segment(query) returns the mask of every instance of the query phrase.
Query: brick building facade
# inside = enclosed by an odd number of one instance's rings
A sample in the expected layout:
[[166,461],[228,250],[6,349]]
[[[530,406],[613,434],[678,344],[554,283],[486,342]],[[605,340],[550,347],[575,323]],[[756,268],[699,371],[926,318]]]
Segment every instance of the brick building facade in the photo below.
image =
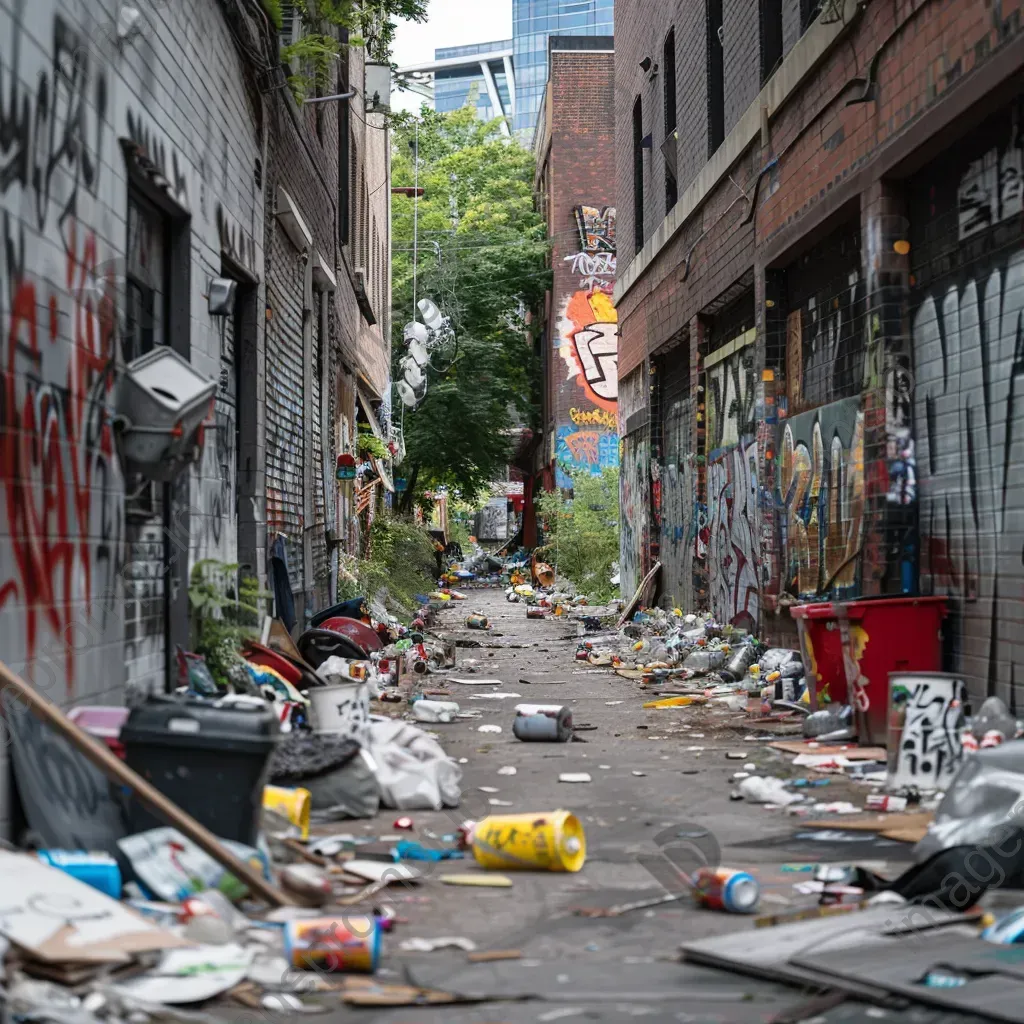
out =
[[[298,107],[278,67],[279,39],[257,5],[231,0],[147,0],[132,33],[119,32],[120,3],[0,1],[0,658],[61,706],[120,703],[128,687],[163,693],[175,677],[175,646],[189,646],[189,579],[195,566],[207,560],[235,564],[268,587],[268,544],[286,532],[299,623],[333,596],[339,546],[352,548],[351,507],[334,481],[334,458],[353,444],[359,395],[368,407],[386,397],[388,357],[388,143],[381,116],[364,112],[361,51],[352,50],[330,92],[358,91],[352,101]],[[202,457],[169,485],[151,483],[123,470],[113,418],[115,388],[127,362],[160,345],[170,346],[218,387]],[[112,813],[105,783],[64,745],[21,715],[0,752],[0,835],[10,828],[8,748],[20,778],[32,776],[55,798],[54,811],[85,850]],[[238,284],[234,314],[213,315],[208,300],[212,278],[229,278]]]
[[544,382],[542,406],[543,440],[537,455],[541,486],[571,488],[571,471],[595,472],[618,465],[617,400],[617,326],[611,296],[616,267],[616,221],[614,175],[614,52],[611,38],[552,36],[549,41],[549,76],[535,139],[537,197],[546,215],[551,246],[552,288],[540,313],[537,335]]
[[793,643],[792,601],[929,592],[948,596],[947,668],[964,673],[975,696],[994,693],[1012,701],[1020,684],[1024,511],[1013,482],[1021,456],[1024,421],[1014,382],[1023,330],[1024,133],[1021,128],[1024,51],[1020,0],[818,0],[714,0],[693,4],[621,0],[617,11],[616,94],[619,267],[616,299],[620,328],[620,430],[623,436],[623,587],[628,590],[657,558],[663,562],[662,597]]

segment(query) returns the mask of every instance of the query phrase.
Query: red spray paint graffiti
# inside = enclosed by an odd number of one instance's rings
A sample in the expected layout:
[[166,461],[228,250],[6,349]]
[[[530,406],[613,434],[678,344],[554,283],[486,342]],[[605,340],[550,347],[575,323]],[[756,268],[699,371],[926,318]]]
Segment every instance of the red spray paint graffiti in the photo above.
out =
[[[0,476],[16,577],[0,584],[0,609],[9,601],[19,601],[24,608],[26,660],[30,668],[37,651],[41,625],[47,626],[62,647],[69,693],[74,683],[74,611],[77,601],[89,610],[96,595],[94,569],[104,559],[111,574],[117,563],[121,536],[121,510],[110,504],[118,473],[108,406],[112,389],[116,321],[115,284],[112,273],[101,281],[95,233],[85,233],[79,246],[77,224],[72,217],[63,225],[66,254],[63,295],[25,275],[11,277],[11,317],[5,337],[6,357],[0,364]],[[51,367],[67,355],[66,382],[57,384]]]

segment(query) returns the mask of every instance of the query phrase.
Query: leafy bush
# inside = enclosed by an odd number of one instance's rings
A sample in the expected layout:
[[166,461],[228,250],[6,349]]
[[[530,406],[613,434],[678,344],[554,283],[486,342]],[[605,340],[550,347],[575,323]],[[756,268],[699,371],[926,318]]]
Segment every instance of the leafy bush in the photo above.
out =
[[379,459],[386,459],[390,457],[390,452],[385,442],[375,435],[371,433],[360,432],[358,436],[357,447],[358,452],[362,455],[367,455]]
[[618,595],[618,589],[609,582],[619,555],[619,469],[607,468],[598,476],[584,472],[572,473],[573,496],[567,500],[559,490],[539,495],[535,502],[545,531],[545,545],[537,550],[537,557],[550,563],[592,601],[603,603]]
[[244,679],[239,651],[243,641],[256,637],[267,609],[268,592],[260,591],[256,577],[238,577],[238,566],[209,559],[196,562],[191,574],[189,592],[192,622],[192,642],[194,651],[203,656],[216,682],[223,687]]
[[350,560],[340,575],[337,599],[343,601],[363,594],[371,601],[382,589],[385,593],[385,603],[389,611],[400,618],[409,619],[418,606],[414,596],[434,589],[436,574],[436,562],[432,540],[425,529],[409,521],[378,514],[371,525],[368,558]]

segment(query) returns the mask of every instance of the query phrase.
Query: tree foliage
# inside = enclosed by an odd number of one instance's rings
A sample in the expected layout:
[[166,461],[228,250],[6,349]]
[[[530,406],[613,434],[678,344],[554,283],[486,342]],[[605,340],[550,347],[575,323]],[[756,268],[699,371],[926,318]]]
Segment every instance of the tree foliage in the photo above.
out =
[[[393,137],[392,186],[419,186],[425,190],[414,215],[414,199],[396,196],[393,201],[393,345],[395,379],[399,378],[398,362],[405,353],[403,327],[413,316],[413,255],[414,217],[419,217],[416,298],[430,297],[450,320],[457,339],[453,348],[432,357],[425,399],[403,418],[409,475],[421,490],[447,484],[470,498],[502,475],[511,455],[515,428],[532,422],[531,395],[536,372],[525,311],[541,300],[548,285],[546,226],[533,201],[533,155],[501,134],[500,121],[480,122],[471,104],[453,113],[435,113],[424,106],[418,119],[399,120]],[[414,152],[419,154],[418,178]]]

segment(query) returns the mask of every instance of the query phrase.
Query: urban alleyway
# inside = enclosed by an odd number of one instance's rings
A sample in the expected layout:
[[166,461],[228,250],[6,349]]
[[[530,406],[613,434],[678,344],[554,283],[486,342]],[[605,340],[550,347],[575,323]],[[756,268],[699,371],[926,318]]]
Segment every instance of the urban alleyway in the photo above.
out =
[[[753,763],[763,775],[796,775],[788,756],[751,739],[749,730],[724,727],[721,713],[689,707],[643,710],[642,703],[653,698],[638,683],[575,660],[578,622],[568,618],[527,619],[524,604],[507,604],[501,588],[469,590],[466,603],[452,605],[438,616],[437,633],[478,647],[459,647],[456,669],[428,677],[424,690],[446,690],[464,711],[480,711],[480,717],[425,727],[438,735],[451,759],[464,760],[461,806],[441,812],[410,812],[416,832],[399,834],[441,849],[460,823],[490,815],[568,809],[580,819],[586,832],[587,860],[580,873],[508,872],[512,888],[455,887],[440,883],[439,876],[456,872],[488,877],[471,859],[419,865],[425,880],[414,887],[392,886],[387,895],[401,922],[387,938],[377,980],[494,997],[478,1006],[380,1010],[371,1018],[380,1024],[554,1021],[768,1021],[810,998],[790,987],[680,961],[680,943],[751,927],[751,917],[698,908],[673,875],[672,862],[689,871],[708,861],[751,871],[762,884],[761,914],[784,913],[815,906],[818,898],[796,895],[793,883],[811,877],[792,869],[826,859],[861,856],[870,847],[877,869],[898,875],[910,855],[910,845],[873,839],[841,848],[811,839],[785,811],[730,800],[733,773]],[[522,743],[511,734],[515,704],[560,703],[571,707],[579,741],[568,743]],[[460,949],[403,952],[404,941],[443,937],[469,938],[479,951],[515,951],[513,959],[473,963]],[[327,825],[321,832],[387,837],[400,813],[383,809],[373,821]],[[825,1022],[904,1018],[848,1003],[816,1019]],[[483,611],[493,627],[485,633],[463,627],[467,611]],[[825,800],[844,798],[856,787],[833,777]],[[627,905],[655,900],[672,892],[684,894],[679,901],[618,912]],[[559,782],[563,773],[587,773],[590,783]],[[366,1011],[351,1011],[337,1020],[366,1020]],[[486,725],[500,725],[501,734],[479,732]],[[616,916],[589,915],[609,909]],[[744,750],[742,761],[727,757]]]

